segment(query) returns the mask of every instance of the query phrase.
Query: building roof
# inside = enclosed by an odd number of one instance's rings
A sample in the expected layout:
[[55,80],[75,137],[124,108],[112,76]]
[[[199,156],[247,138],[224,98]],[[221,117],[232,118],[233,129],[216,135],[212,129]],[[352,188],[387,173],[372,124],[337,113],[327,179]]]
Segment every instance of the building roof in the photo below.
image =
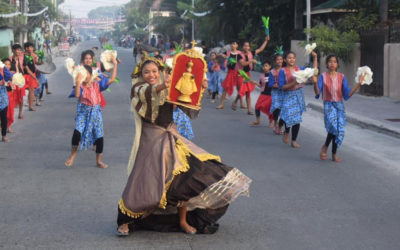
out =
[[[334,13],[341,13],[354,12],[357,10],[353,10],[345,8],[344,6],[347,4],[348,0],[330,0],[314,7],[311,11],[311,15],[319,14]],[[304,12],[304,15],[306,15],[306,12]]]
[[313,8],[313,10],[328,9],[335,8],[339,8],[344,6],[347,2],[347,0],[329,0]]
[[[349,0],[330,0],[314,7],[311,11],[311,15],[316,14],[332,13],[337,12],[341,13],[350,12],[356,12],[356,10],[352,10],[345,7],[347,5],[348,1]],[[391,0],[391,2],[400,3],[400,0]],[[380,3],[380,0],[376,0],[376,3],[379,7]],[[303,14],[306,15],[306,14],[307,13]]]

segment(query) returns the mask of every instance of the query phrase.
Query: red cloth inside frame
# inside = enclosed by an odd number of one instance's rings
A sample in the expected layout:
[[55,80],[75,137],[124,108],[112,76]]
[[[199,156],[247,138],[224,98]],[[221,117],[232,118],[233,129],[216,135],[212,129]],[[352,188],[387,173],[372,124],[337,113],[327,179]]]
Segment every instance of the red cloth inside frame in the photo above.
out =
[[180,55],[177,59],[174,68],[172,78],[171,86],[169,94],[170,101],[179,102],[177,99],[180,95],[180,93],[175,87],[181,77],[183,73],[187,72],[187,66],[190,61],[193,61],[192,74],[194,75],[197,88],[198,91],[191,95],[192,103],[193,106],[197,106],[199,100],[202,87],[202,82],[204,77],[205,71],[204,73],[205,66],[202,60],[198,58],[191,58],[185,55]]

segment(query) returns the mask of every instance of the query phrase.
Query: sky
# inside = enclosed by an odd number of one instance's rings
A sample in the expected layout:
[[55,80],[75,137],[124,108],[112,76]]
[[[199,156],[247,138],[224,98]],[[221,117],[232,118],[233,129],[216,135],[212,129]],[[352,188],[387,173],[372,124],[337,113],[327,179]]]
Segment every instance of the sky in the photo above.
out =
[[107,0],[65,0],[64,3],[59,6],[59,9],[68,14],[70,9],[73,17],[82,18],[87,18],[87,14],[88,14],[90,10],[94,9],[101,6],[106,6],[121,5],[129,2],[129,0],[111,0],[113,1]]

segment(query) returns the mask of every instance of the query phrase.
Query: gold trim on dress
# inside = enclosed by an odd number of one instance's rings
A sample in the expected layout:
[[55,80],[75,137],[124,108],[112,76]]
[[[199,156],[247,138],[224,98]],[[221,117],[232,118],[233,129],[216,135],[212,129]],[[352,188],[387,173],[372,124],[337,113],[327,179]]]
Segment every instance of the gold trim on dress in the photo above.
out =
[[190,154],[191,153],[189,147],[182,142],[179,138],[176,142],[176,150],[178,158],[180,165],[173,170],[171,179],[166,183],[164,191],[160,201],[159,206],[160,208],[165,209],[167,205],[167,198],[166,196],[167,192],[175,177],[176,176],[182,173],[183,173],[187,172],[190,168],[187,158]]
[[142,213],[137,213],[132,211],[126,207],[122,198],[121,198],[118,203],[120,210],[123,214],[135,219],[136,219],[144,215],[143,211]]
[[172,176],[165,186],[165,188],[161,199],[159,205],[160,208],[165,209],[167,205],[167,199],[166,195],[168,190],[174,179],[179,174],[187,172],[190,168],[190,166],[187,158],[191,155],[195,157],[201,161],[202,162],[210,160],[215,160],[219,162],[221,162],[221,158],[218,156],[207,153],[200,154],[196,154],[190,150],[190,148],[180,140],[178,139],[176,142],[176,151],[177,153],[180,166],[173,170]]

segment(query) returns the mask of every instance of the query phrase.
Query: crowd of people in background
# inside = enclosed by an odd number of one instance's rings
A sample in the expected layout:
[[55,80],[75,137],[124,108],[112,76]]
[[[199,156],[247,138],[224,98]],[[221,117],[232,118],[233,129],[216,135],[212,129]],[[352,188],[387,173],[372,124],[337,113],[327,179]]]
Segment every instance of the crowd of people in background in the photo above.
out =
[[[268,126],[277,135],[281,135],[283,142],[295,148],[299,148],[298,138],[302,116],[306,109],[303,87],[303,83],[298,83],[294,73],[306,69],[296,65],[296,54],[291,51],[283,52],[281,47],[276,50],[273,56],[260,58],[259,54],[264,50],[268,43],[270,37],[266,36],[265,40],[258,49],[251,51],[249,42],[245,41],[241,51],[238,42],[234,41],[230,44],[230,49],[224,53],[210,52],[203,41],[200,45],[208,61],[208,82],[207,97],[211,99],[211,103],[215,103],[219,98],[219,105],[215,108],[223,109],[227,96],[232,96],[236,89],[236,95],[230,108],[235,111],[239,102],[240,109],[246,109],[248,115],[255,115],[256,119],[249,125],[256,126],[261,125],[261,112],[267,116]],[[339,61],[337,55],[329,55],[325,63],[328,72],[319,75],[317,54],[312,50],[312,66],[316,75],[307,80],[315,86],[316,97],[323,96],[325,125],[328,135],[319,155],[321,160],[326,160],[328,147],[332,141],[332,160],[337,163],[342,161],[337,155],[337,150],[343,142],[344,130],[346,123],[343,100],[348,100],[358,89],[364,79],[363,75],[353,89],[350,88],[345,76],[337,71]],[[163,61],[175,55],[176,51],[172,43],[167,39],[165,46],[166,50]],[[255,113],[251,104],[251,94],[256,87],[260,87],[260,94],[254,107]],[[257,81],[252,80],[250,74],[256,67],[262,70]],[[140,53],[140,41],[136,41],[134,52],[135,59]],[[155,45],[155,35],[151,40],[151,46]],[[187,49],[189,45],[181,44],[182,48]],[[152,54],[156,58],[161,51]],[[227,76],[222,76],[225,71]]]
[[[14,111],[18,107],[18,113],[17,118],[20,120],[24,119],[24,107],[27,106],[27,111],[36,111],[36,107],[41,106],[44,92],[50,95],[49,86],[46,75],[39,71],[36,66],[42,64],[42,58],[35,53],[34,43],[27,42],[22,47],[19,43],[12,46],[12,57],[1,59],[4,66],[1,70],[0,95],[1,130],[3,142],[9,142],[8,133],[14,133],[12,126],[15,122]],[[24,84],[20,84],[21,80],[20,77],[23,77]],[[25,98],[28,104],[24,105],[24,97],[28,96]],[[42,46],[49,46],[49,43],[46,43]],[[16,78],[14,82],[14,77]]]

